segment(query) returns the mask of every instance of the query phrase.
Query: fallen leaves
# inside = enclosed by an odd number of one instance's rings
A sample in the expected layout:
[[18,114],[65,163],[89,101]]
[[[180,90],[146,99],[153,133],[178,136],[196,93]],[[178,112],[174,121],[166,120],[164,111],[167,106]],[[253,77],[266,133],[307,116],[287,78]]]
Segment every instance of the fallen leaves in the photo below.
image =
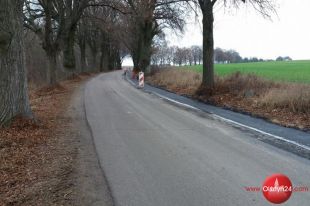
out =
[[73,171],[73,166],[76,153],[76,148],[72,145],[63,143],[70,140],[71,118],[65,115],[68,104],[72,93],[80,84],[84,80],[90,76],[84,75],[74,79],[65,81],[51,88],[47,87],[34,91],[30,91],[30,98],[32,109],[36,118],[35,120],[29,120],[21,118],[16,118],[9,128],[2,128],[0,131],[0,205],[64,205],[69,204],[70,200],[71,188],[70,175]]

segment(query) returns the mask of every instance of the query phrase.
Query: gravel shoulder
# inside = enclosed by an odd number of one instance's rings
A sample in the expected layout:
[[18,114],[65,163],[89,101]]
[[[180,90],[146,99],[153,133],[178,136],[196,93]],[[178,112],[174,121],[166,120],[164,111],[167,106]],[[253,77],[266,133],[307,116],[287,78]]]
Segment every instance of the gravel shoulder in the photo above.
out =
[[76,176],[76,187],[77,197],[74,205],[93,205],[108,206],[113,205],[113,203],[108,185],[105,178],[103,171],[99,163],[91,132],[88,125],[87,121],[85,117],[84,102],[84,84],[74,94],[68,112],[69,116],[73,117],[73,122],[74,130],[76,130],[77,136],[77,144],[78,152],[75,178]]

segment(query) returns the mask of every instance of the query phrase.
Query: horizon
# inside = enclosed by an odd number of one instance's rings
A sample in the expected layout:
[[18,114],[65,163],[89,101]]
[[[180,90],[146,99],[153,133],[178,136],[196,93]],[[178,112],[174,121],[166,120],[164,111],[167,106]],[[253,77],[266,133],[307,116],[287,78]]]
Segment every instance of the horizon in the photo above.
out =
[[[255,57],[265,59],[274,59],[280,56],[289,56],[295,60],[305,60],[310,59],[310,28],[305,26],[309,24],[310,14],[307,9],[310,8],[310,1],[306,0],[288,1],[290,0],[278,0],[276,10],[277,14],[272,14],[272,20],[263,18],[258,12],[246,5],[241,5],[239,9],[224,9],[221,5],[217,3],[216,8],[214,26],[215,49],[217,47],[227,50],[233,49],[240,53],[241,57]],[[183,35],[179,37],[172,32],[165,30],[166,38],[171,46],[187,47],[193,45],[202,45],[202,35],[201,16],[198,23],[192,13],[191,21],[188,21]]]
[[[239,9],[225,8],[217,2],[215,11],[214,32],[214,48],[218,47],[227,50],[234,49],[244,58],[249,58],[254,57],[261,58],[265,60],[271,59],[275,60],[278,56],[288,56],[295,60],[310,60],[310,27],[306,27],[310,18],[310,12],[307,11],[310,6],[310,1],[306,0],[288,1],[290,0],[278,0],[276,9],[277,13],[272,15],[272,20],[264,18],[256,11],[247,5],[241,5]],[[202,46],[202,33],[201,16],[197,19],[192,12],[190,19],[187,23],[184,34],[178,36],[174,31],[168,30],[164,30],[168,46],[189,47],[193,45]],[[127,57],[124,61],[123,65],[130,66],[133,64],[131,58]]]

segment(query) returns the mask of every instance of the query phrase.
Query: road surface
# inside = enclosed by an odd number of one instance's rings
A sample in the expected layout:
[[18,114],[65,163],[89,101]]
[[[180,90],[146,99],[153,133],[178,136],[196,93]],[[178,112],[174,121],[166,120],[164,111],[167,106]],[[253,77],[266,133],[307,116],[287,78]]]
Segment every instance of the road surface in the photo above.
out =
[[[122,79],[121,72],[115,72],[100,75],[87,83],[85,90],[85,110],[89,125],[91,129],[99,161],[108,183],[115,206],[172,206],[233,205],[270,205],[264,198],[260,192],[246,192],[245,187],[255,186],[260,187],[266,177],[274,173],[283,173],[289,177],[295,186],[305,186],[310,187],[310,161],[262,142],[252,136],[253,134],[232,127],[226,124],[203,115],[174,106],[156,97],[138,90]],[[309,205],[310,197],[310,192],[293,193],[291,199],[283,205]]]

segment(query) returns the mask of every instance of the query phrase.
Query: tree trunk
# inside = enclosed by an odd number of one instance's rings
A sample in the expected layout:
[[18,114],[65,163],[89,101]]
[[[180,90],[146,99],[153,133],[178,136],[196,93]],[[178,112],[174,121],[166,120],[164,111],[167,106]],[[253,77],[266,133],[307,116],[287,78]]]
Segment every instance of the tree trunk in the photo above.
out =
[[212,89],[214,86],[214,48],[213,27],[214,20],[213,11],[213,5],[211,1],[205,1],[202,11],[203,15],[203,78],[202,85]]
[[141,71],[145,72],[148,67],[150,64],[151,60],[151,56],[152,42],[155,35],[155,32],[153,26],[153,22],[149,20],[141,22],[140,23],[137,28],[138,29],[139,29],[136,46],[135,47],[133,53],[132,51],[132,56],[134,64],[134,68],[136,72]]
[[23,34],[22,11],[23,1],[19,0],[1,0],[0,17],[0,127],[8,122],[13,118],[19,115],[27,117],[33,117],[29,103],[27,88],[27,83],[25,61]]
[[131,54],[133,62],[134,68],[133,67],[133,72],[137,73],[137,72],[141,71],[139,69],[139,60],[138,56],[135,52],[131,52]]
[[91,67],[92,67],[92,71],[96,70],[97,72],[97,50],[95,50],[91,49],[92,58],[92,62]]
[[151,57],[152,53],[151,53],[153,37],[154,37],[153,28],[153,22],[149,21],[148,21],[144,23],[143,34],[141,52],[141,60],[140,67],[143,72],[145,72],[149,66],[150,65]]
[[100,72],[103,72],[105,66],[104,63],[105,65],[104,60],[104,54],[105,53],[101,52],[100,58],[100,62],[99,69],[100,67]]
[[120,54],[120,51],[118,50],[117,49],[116,54],[115,61],[116,69],[121,70],[122,68],[122,62]]
[[45,11],[45,32],[43,44],[42,46],[46,53],[48,61],[47,76],[47,82],[49,86],[54,86],[57,82],[56,78],[57,62],[57,54],[59,50],[59,45],[57,41],[54,41],[53,36],[52,16],[51,11],[52,11],[53,3],[52,1],[47,1],[47,8]]
[[81,72],[85,72],[86,70],[86,47],[85,43],[81,43],[79,44],[80,50],[81,66]]
[[56,70],[57,72],[57,54],[53,52],[46,52],[48,60],[47,78],[47,81],[49,86],[53,86],[56,85],[57,81]]
[[64,55],[63,64],[65,68],[72,70],[74,70],[76,65],[75,64],[75,55],[74,51],[75,37],[76,26],[74,25],[70,28],[67,34],[65,35],[64,40]]
[[115,66],[115,57],[114,52],[112,48],[109,48],[108,59],[108,70],[110,71],[114,70]]
[[111,60],[110,59],[110,47],[108,43],[106,43],[110,40],[106,39],[106,35],[102,34],[103,43],[102,41],[100,49],[101,50],[100,63],[100,72],[106,71],[109,70],[109,65]]
[[100,62],[100,72],[101,72],[105,71],[109,69],[109,61],[108,50],[106,50],[102,49],[101,53]]
[[117,46],[110,46],[109,51],[109,70],[116,70],[121,69],[121,61],[120,54],[119,50]]

